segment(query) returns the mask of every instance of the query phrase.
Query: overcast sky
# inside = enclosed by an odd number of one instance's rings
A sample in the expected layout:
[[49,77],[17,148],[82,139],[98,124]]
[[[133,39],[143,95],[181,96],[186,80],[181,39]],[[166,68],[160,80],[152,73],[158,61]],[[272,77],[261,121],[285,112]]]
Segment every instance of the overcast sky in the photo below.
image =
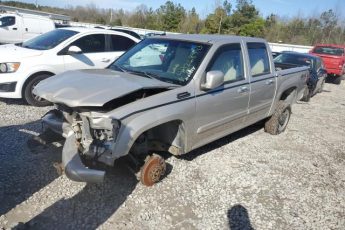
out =
[[[296,15],[309,16],[321,13],[326,10],[331,9],[338,11],[338,15],[343,15],[342,9],[345,9],[345,0],[253,0],[253,2],[263,16],[266,16],[272,13],[282,16],[287,16],[292,17]],[[155,9],[166,2],[166,0],[37,0],[39,5],[43,5],[63,7],[70,5],[85,5],[92,3],[101,8],[112,8],[117,9],[122,8],[126,10],[133,10],[137,5],[144,4]],[[217,1],[209,0],[187,0],[183,1],[179,0],[172,0],[176,3],[179,3],[188,10],[195,7],[200,15],[204,17],[214,9],[215,3]],[[35,0],[22,0],[22,2],[35,3]],[[235,2],[235,0],[230,0],[231,4]],[[222,3],[222,0],[218,1]]]

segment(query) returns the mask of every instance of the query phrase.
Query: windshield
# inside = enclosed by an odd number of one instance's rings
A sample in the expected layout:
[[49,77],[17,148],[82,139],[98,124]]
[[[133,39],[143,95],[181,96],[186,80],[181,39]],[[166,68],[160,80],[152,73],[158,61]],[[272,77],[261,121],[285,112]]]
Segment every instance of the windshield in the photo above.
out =
[[301,66],[307,66],[312,68],[313,70],[314,66],[314,63],[312,59],[308,57],[301,55],[291,54],[283,53],[279,55],[274,59],[275,64],[276,63],[289,64]]
[[343,56],[344,54],[344,50],[343,48],[339,48],[326,46],[317,46],[319,47],[315,47],[315,50],[314,48],[313,53],[329,55],[339,56]]
[[1,17],[0,20],[0,27],[5,27],[15,25],[15,17],[13,16],[3,16],[5,17]]
[[181,85],[187,84],[194,74],[209,49],[209,45],[198,43],[174,40],[162,39],[146,39],[127,52],[113,63],[109,68],[122,71],[129,72],[157,79],[163,81]]
[[78,32],[70,30],[61,29],[57,29],[43,34],[27,41],[22,44],[21,46],[25,48],[40,50],[48,50],[53,48],[60,44],[62,42],[73,36],[78,33]]

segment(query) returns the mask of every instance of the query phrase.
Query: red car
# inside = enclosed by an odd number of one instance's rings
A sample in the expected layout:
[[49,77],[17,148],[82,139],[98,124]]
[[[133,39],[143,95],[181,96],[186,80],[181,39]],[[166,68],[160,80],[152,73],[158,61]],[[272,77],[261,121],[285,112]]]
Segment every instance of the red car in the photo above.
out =
[[320,57],[323,59],[327,72],[329,76],[335,84],[340,84],[342,79],[342,77],[345,73],[345,45],[323,44],[318,44],[309,52],[312,54]]

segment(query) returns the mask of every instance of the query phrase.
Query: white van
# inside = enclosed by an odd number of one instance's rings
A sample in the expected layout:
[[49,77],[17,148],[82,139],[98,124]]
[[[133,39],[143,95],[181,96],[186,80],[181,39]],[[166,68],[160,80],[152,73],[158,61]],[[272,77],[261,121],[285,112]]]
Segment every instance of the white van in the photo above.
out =
[[55,29],[55,25],[53,21],[46,17],[39,16],[27,14],[18,14],[15,13],[11,14],[5,14],[1,15],[0,20],[0,44],[11,43],[20,43],[31,38],[49,31]]

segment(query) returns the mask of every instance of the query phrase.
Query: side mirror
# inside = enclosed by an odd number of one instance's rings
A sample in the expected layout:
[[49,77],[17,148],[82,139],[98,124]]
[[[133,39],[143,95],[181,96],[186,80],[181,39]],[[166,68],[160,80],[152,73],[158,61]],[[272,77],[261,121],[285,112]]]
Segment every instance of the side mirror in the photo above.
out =
[[206,90],[208,90],[216,88],[220,86],[224,83],[224,76],[223,72],[215,70],[216,71],[210,71],[206,73],[206,78],[205,83],[201,85],[201,89]]
[[67,54],[71,55],[76,54],[81,54],[82,52],[82,51],[79,47],[75,46],[70,46],[68,49]]

